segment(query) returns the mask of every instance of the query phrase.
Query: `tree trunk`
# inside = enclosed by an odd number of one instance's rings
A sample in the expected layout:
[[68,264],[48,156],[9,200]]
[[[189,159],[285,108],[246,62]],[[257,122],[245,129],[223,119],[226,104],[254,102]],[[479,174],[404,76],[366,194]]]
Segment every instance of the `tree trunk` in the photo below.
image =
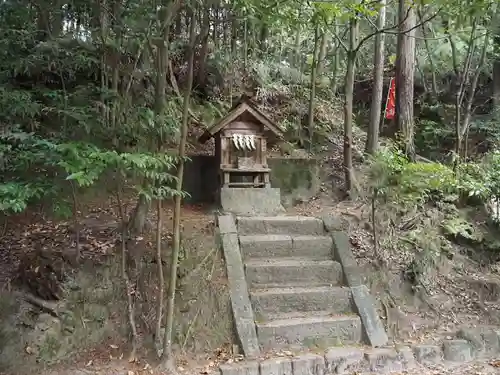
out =
[[131,235],[136,235],[141,234],[145,232],[147,228],[147,217],[149,210],[150,206],[150,202],[144,194],[140,194],[136,205],[130,216],[128,223],[128,229]]
[[344,115],[344,143],[343,147],[345,182],[346,193],[350,194],[353,186],[352,175],[352,150],[353,102],[354,86],[356,62],[356,53],[358,35],[358,23],[356,18],[351,18],[349,22],[349,51],[347,51],[347,65],[345,79],[345,92]]
[[[334,52],[334,59],[332,67],[332,80],[331,89],[334,96],[337,92],[338,81],[337,80],[337,75],[339,70],[340,56],[340,48],[341,46],[339,41],[337,41],[336,44]],[[339,28],[337,24],[335,24],[334,29],[334,35],[338,35]]]
[[184,98],[182,119],[181,136],[178,155],[180,159],[177,174],[176,189],[178,193],[174,198],[173,233],[173,245],[170,270],[167,300],[166,323],[165,333],[163,345],[163,368],[170,370],[174,369],[172,350],[172,343],[176,286],[178,264],[180,248],[180,238],[181,204],[182,196],[179,194],[182,189],[182,185],[184,170],[184,160],[188,129],[189,111],[191,91],[193,82],[193,70],[196,40],[195,35],[195,17],[191,15],[189,35],[190,43],[190,51],[188,65],[188,69],[187,86]]
[[317,62],[316,76],[320,76],[322,74],[324,65],[325,59],[327,52],[329,38],[327,33],[326,32],[322,34],[318,57]]
[[462,159],[467,157],[467,141],[472,114],[472,107],[481,72],[483,71],[486,61],[486,57],[489,45],[490,37],[490,33],[488,30],[484,38],[483,45],[479,61],[474,71],[474,75],[469,89],[465,104],[465,108],[464,117],[459,138],[461,141],[457,148],[457,156]]
[[[367,137],[366,152],[373,155],[377,150],[378,146],[381,116],[383,93],[384,69],[385,37],[383,32],[376,35],[374,46],[374,75],[373,92],[370,113],[370,120]],[[385,27],[386,13],[386,0],[380,0],[381,7],[378,15],[377,24],[377,29],[382,29]]]
[[[462,126],[462,107],[463,101],[467,92],[467,86],[476,44],[476,37],[477,23],[475,18],[472,23],[468,45],[463,67],[462,72],[458,71],[456,78],[459,82],[459,87],[456,93],[455,110],[455,134],[456,140],[455,149],[456,157],[454,167],[458,166],[460,159],[462,143],[463,141],[461,128]],[[451,35],[449,37],[451,40]]]
[[396,72],[396,123],[402,134],[405,147],[405,153],[411,160],[415,160],[414,133],[414,82],[415,60],[415,26],[416,20],[414,8],[404,0],[399,0],[398,14],[399,16],[399,31],[397,47]]
[[319,46],[319,25],[316,25],[315,32],[315,41],[313,55],[313,59],[311,69],[310,92],[308,111],[308,121],[307,125],[308,133],[308,139],[309,143],[308,145],[310,151],[312,149],[314,130],[314,111],[315,103],[314,105],[316,90],[316,76],[318,64],[317,58],[318,54]]
[[158,348],[161,344],[161,330],[163,313],[164,297],[164,275],[163,271],[162,250],[162,229],[163,223],[162,216],[162,201],[159,196],[157,199],[157,222],[156,245],[156,258],[158,269],[159,283],[158,294],[156,322],[155,337],[155,344],[159,343]]
[[207,8],[204,12],[202,30],[201,28],[200,32],[202,36],[201,41],[201,46],[199,58],[199,63],[197,77],[196,81],[200,88],[203,89],[205,85],[206,81],[206,61],[208,56],[209,48],[210,20],[210,13]]
[[[422,35],[424,39],[424,43],[427,54],[429,64],[431,71],[432,83],[432,95],[436,98],[437,98],[438,92],[438,87],[437,82],[436,71],[433,58],[432,53],[427,37],[426,28],[426,24],[421,22],[423,19],[421,11],[419,9],[418,13],[421,24]],[[423,77],[423,78],[425,82],[425,77]]]
[[[301,67],[301,55],[300,51],[301,39],[301,33],[300,35],[301,28],[297,27],[295,36],[294,51],[294,60],[293,64],[296,69],[300,69]],[[300,9],[299,12],[298,17],[300,18],[302,14],[302,9]]]

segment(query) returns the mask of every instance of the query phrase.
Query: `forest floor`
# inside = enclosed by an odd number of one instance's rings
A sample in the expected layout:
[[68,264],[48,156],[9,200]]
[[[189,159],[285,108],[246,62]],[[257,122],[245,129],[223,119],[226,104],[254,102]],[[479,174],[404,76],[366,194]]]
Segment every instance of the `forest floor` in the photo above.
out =
[[[404,265],[404,253],[392,254],[391,268],[377,271],[373,266],[374,258],[370,232],[364,224],[363,213],[364,208],[358,204],[338,203],[329,195],[289,208],[288,214],[317,215],[334,212],[344,217],[350,235],[354,253],[372,280],[372,292],[379,298],[379,314],[386,319],[388,332],[395,342],[429,342],[440,339],[464,326],[497,322],[498,314],[490,311],[498,311],[498,306],[490,301],[486,310],[483,299],[476,290],[463,285],[461,277],[465,274],[472,278],[484,277],[484,269],[465,257],[455,257],[452,264],[446,265],[448,272],[440,274],[440,282],[435,284],[437,289],[428,292],[441,304],[433,309],[401,288],[391,288],[391,294],[387,294],[387,278],[379,280],[380,274],[390,274],[393,279],[391,284],[401,283],[401,270]],[[176,363],[179,374],[210,374],[217,370],[217,365],[231,359],[229,314],[226,296],[216,302],[224,306],[214,307],[213,294],[203,299],[192,301],[193,296],[206,293],[208,275],[212,287],[218,290],[215,294],[224,296],[225,278],[219,254],[213,254],[213,242],[207,241],[213,235],[214,217],[212,208],[199,206],[185,206],[183,223],[185,250],[199,254],[187,256],[181,268],[190,282],[181,283],[192,287],[181,291],[178,303],[182,320],[178,322],[179,328]],[[146,353],[141,361],[130,363],[120,358],[127,356],[126,336],[111,336],[91,349],[79,347],[79,354],[50,367],[44,375],[118,375],[161,374],[154,369],[155,359],[148,362],[147,358],[152,358],[151,353]],[[53,248],[62,245],[69,246],[68,223],[47,221],[42,225],[38,219],[31,223],[26,216],[17,222],[10,222],[7,230],[9,241],[3,245],[2,249],[9,247],[14,251],[2,252],[1,265],[3,285],[7,285],[5,281],[13,277],[22,252],[34,248],[32,241],[40,241],[42,234]],[[109,230],[115,217],[113,208],[106,208],[105,202],[92,202],[81,215],[82,223],[86,223],[84,246],[84,258],[93,259],[92,263],[112,253]],[[459,367],[421,368],[405,373],[426,375],[437,374],[491,374],[499,372],[498,368],[484,362]],[[165,205],[164,239],[167,243],[171,236],[171,205]],[[154,252],[153,238],[144,242],[145,252]],[[383,301],[388,298],[396,298],[399,305],[387,308]],[[214,324],[215,320],[220,320],[215,329],[205,329]],[[154,211],[149,219],[155,221]],[[206,310],[199,307],[205,305],[210,307]],[[157,293],[155,286],[150,293]],[[490,277],[499,277],[492,272]],[[153,298],[148,300],[150,304],[154,302]],[[143,327],[143,334],[148,335]]]

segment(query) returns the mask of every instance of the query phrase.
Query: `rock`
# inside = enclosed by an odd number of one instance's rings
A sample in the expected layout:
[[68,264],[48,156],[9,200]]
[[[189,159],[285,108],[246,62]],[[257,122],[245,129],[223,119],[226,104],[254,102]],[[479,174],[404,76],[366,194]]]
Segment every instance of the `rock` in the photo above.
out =
[[497,278],[489,277],[485,277],[481,279],[477,279],[470,277],[465,277],[460,280],[457,280],[457,282],[466,282],[469,289],[478,293],[478,299],[489,302],[492,301],[498,301],[500,298],[500,282]]
[[47,313],[43,313],[45,314],[40,314],[36,322],[35,326],[35,330],[39,330],[39,331],[43,332],[54,327],[62,328],[61,327],[61,325],[60,320]]
[[393,349],[387,348],[374,349],[364,355],[367,359],[371,371],[379,373],[385,373],[405,370],[414,366],[414,361],[413,354],[409,348],[403,347],[397,351]]
[[362,363],[364,356],[363,351],[357,348],[331,348],[325,353],[325,357],[326,367],[327,373],[340,374],[350,374],[358,370]]
[[232,215],[220,215],[218,216],[217,217],[217,221],[220,233],[221,234],[237,233],[237,231],[235,221]]
[[273,358],[271,359],[265,360],[260,363],[260,375],[292,375],[292,361],[288,358]]
[[500,350],[500,339],[497,333],[494,329],[486,327],[475,327],[477,328],[462,329],[457,333],[457,337],[468,341],[471,347],[472,351],[472,356],[477,357],[486,357],[499,352]]
[[32,351],[32,353],[46,360],[54,358],[61,347],[63,340],[63,335],[62,324],[60,320],[48,314],[40,314],[33,330],[28,335],[27,345]]
[[440,347],[436,345],[415,345],[413,349],[417,362],[424,364],[434,364],[442,362],[442,351]]
[[255,361],[248,361],[244,362],[241,362],[229,364],[224,364],[219,367],[220,373],[222,375],[259,375],[259,363]]
[[458,362],[462,363],[472,361],[472,349],[468,341],[464,340],[444,340],[443,345],[444,359],[448,361],[454,362]]
[[325,215],[321,217],[323,221],[325,228],[327,232],[341,231],[345,230],[346,224],[339,215],[329,214],[325,214]]
[[374,347],[378,347],[386,345],[388,340],[388,337],[386,333],[377,311],[374,306],[374,300],[365,284],[359,286],[351,287],[352,297],[355,305],[355,309],[361,318],[363,325],[364,336],[368,339],[369,343]]
[[299,356],[292,359],[292,369],[293,375],[323,375],[325,370],[325,362],[324,357],[318,355],[312,354],[305,354],[300,356]]

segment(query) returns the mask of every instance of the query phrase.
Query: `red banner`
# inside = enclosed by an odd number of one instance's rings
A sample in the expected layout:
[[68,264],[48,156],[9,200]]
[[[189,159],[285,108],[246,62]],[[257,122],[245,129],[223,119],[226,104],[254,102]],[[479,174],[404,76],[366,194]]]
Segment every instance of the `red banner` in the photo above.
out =
[[396,101],[395,92],[396,88],[395,83],[395,78],[391,78],[386,102],[385,115],[385,119],[390,119],[388,120],[394,119],[395,115],[395,99]]

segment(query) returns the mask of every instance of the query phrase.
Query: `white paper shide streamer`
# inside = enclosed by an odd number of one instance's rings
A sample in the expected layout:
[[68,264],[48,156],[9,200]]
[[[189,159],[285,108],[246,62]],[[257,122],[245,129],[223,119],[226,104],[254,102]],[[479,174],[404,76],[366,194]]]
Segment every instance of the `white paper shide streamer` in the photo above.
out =
[[232,139],[234,146],[239,150],[256,150],[256,148],[255,135],[237,134],[233,134]]

